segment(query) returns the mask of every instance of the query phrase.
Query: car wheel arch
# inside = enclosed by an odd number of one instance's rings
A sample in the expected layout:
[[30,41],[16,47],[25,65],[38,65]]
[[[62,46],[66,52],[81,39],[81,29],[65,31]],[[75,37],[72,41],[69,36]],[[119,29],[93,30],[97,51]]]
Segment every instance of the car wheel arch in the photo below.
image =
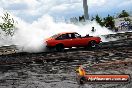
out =
[[59,43],[54,46],[63,46],[64,48],[64,44],[60,43]]
[[57,51],[63,51],[64,49],[64,45],[61,43],[58,44],[57,43],[55,47]]

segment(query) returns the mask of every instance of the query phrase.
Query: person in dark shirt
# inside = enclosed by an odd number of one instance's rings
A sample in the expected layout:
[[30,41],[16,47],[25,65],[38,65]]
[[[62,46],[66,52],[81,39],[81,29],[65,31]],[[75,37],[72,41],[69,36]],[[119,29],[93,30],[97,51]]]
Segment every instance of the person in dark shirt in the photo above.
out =
[[93,26],[91,31],[93,32],[97,31],[96,30]]

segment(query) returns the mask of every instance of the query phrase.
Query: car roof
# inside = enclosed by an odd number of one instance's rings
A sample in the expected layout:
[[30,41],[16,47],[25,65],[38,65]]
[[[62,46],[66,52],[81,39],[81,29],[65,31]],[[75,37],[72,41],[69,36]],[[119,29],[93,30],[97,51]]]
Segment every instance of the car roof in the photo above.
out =
[[78,33],[76,32],[60,32],[62,33],[57,33],[60,35],[70,33]]
[[63,32],[56,34],[56,37],[55,38],[61,35],[71,33],[78,33],[76,32]]

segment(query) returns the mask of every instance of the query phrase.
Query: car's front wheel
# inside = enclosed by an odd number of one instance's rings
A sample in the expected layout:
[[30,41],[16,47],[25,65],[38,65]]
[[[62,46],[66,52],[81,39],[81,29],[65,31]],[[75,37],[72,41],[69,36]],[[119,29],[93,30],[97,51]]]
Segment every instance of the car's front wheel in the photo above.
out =
[[59,44],[55,46],[56,51],[60,52],[64,50],[64,46],[61,44]]

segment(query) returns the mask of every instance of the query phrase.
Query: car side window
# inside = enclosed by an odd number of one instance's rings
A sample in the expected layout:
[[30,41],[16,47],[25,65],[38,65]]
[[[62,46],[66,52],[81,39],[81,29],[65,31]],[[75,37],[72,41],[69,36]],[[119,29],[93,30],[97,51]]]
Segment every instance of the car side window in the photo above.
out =
[[80,36],[78,33],[75,33],[75,38],[81,38],[81,34]]
[[69,33],[68,36],[69,39],[71,39],[75,38],[75,34],[73,33]]
[[60,36],[55,39],[57,40],[61,40],[68,39],[66,34],[62,34],[64,35],[60,35]]

